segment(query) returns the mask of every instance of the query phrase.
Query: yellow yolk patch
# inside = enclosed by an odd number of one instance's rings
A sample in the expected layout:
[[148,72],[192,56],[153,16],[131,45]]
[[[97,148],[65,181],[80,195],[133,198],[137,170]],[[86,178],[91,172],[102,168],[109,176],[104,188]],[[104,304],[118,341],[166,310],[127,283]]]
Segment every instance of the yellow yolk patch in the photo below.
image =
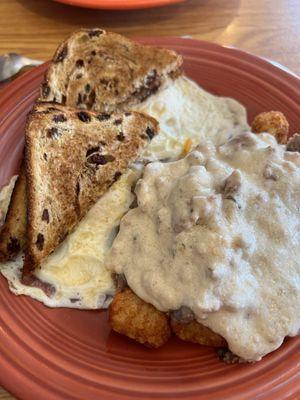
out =
[[188,138],[190,139],[187,139],[185,143],[182,151],[182,155],[183,157],[189,153],[191,151],[193,142],[192,143],[192,139]]

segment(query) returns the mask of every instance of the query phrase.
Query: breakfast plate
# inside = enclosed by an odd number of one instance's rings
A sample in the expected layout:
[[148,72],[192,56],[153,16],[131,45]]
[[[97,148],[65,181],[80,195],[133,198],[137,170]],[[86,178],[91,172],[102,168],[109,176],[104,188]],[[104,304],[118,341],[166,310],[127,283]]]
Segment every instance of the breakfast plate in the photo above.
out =
[[[300,337],[287,339],[278,350],[264,357],[262,361],[254,364],[238,364],[228,365],[220,361],[212,348],[181,342],[173,337],[163,348],[152,350],[145,348],[134,342],[111,331],[107,321],[107,311],[87,311],[71,309],[51,309],[28,297],[14,295],[9,292],[6,280],[0,276],[0,347],[1,351],[0,370],[0,384],[17,397],[23,399],[125,399],[133,398],[224,399],[295,399],[299,398],[300,376]],[[256,57],[235,49],[224,48],[215,44],[187,39],[169,38],[143,38],[141,42],[173,49],[184,56],[184,73],[205,89],[217,95],[233,97],[247,107],[249,122],[260,112],[267,110],[281,110],[290,122],[290,131],[295,132],[300,125],[300,83],[299,79]],[[8,183],[11,176],[17,173],[24,142],[23,135],[26,116],[36,97],[47,63],[19,78],[0,94],[0,187]]]
[[171,5],[171,4],[180,3],[185,0],[55,0],[55,1],[66,4],[74,6],[86,8],[105,9],[125,10],[128,9],[137,9],[157,7]]

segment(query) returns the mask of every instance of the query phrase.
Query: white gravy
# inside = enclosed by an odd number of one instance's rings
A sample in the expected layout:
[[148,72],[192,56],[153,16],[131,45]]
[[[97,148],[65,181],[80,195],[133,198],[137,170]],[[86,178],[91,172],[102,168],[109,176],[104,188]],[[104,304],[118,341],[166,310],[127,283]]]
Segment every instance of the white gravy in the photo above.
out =
[[138,207],[130,211],[123,217],[119,233],[113,244],[107,263],[112,271],[125,274],[128,284],[138,296],[162,311],[178,310],[182,305],[189,307],[198,321],[226,339],[231,351],[246,360],[255,361],[279,347],[285,337],[300,334],[300,154],[285,151],[285,147],[277,144],[274,138],[268,134],[255,135],[250,133],[242,133],[221,146],[210,144],[201,145],[182,160],[168,163],[156,162],[148,165],[136,189]]

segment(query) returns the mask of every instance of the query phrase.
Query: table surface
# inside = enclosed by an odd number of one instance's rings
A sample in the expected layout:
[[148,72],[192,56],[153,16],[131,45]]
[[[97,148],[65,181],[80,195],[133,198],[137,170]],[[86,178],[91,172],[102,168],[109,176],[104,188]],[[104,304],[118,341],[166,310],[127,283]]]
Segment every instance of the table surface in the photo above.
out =
[[[50,58],[59,43],[74,30],[84,27],[93,27],[97,26],[129,36],[176,36],[189,35],[195,38],[212,41],[224,45],[232,45],[254,54],[274,60],[284,65],[300,75],[300,0],[188,0],[183,3],[171,6],[147,10],[125,11],[110,11],[92,10],[76,8],[56,3],[50,0],[0,0],[0,54],[12,51],[37,59],[46,60]],[[6,392],[0,388],[0,400],[14,399]]]

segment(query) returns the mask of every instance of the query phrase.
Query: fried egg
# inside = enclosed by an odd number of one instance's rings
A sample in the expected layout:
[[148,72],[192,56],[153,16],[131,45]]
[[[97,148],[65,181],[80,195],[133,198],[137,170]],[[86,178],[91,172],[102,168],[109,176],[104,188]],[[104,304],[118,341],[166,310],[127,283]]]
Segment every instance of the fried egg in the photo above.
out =
[[229,138],[240,132],[249,130],[245,108],[237,101],[230,98],[214,96],[200,87],[193,81],[184,76],[182,76],[157,94],[150,97],[138,107],[134,106],[139,111],[146,113],[150,115],[159,121],[160,128],[159,135],[156,136],[142,154],[141,158],[150,161],[158,160],[175,159],[180,157],[185,147],[186,143],[190,143],[189,148],[192,148],[204,141],[212,141],[214,145],[219,145],[226,142]]
[[0,228],[3,223],[4,223],[6,215],[6,213],[8,209],[11,196],[15,183],[17,179],[16,175],[11,178],[11,179],[8,185],[4,186],[3,188],[0,192]]
[[27,295],[42,302],[49,307],[65,307],[89,309],[107,308],[114,292],[114,283],[110,274],[104,267],[104,259],[117,232],[121,217],[125,214],[134,198],[131,189],[138,177],[138,173],[130,169],[104,194],[81,221],[76,228],[65,240],[48,258],[35,273],[40,280],[52,284],[56,291],[50,298],[40,288],[23,285],[20,280],[23,262],[22,255],[15,261],[6,262],[1,264],[1,271],[8,281],[11,291],[18,295]]
[[[7,280],[11,291],[17,295],[27,295],[41,302],[50,307],[65,307],[87,309],[107,308],[115,292],[114,282],[110,274],[104,267],[106,257],[116,234],[121,219],[128,210],[134,198],[131,189],[140,175],[137,168],[131,168],[98,201],[91,209],[74,230],[65,240],[47,259],[36,272],[36,276],[42,281],[51,284],[55,290],[51,297],[47,296],[40,288],[23,285],[20,281],[23,260],[21,255],[17,260],[0,264],[0,270]],[[135,109],[142,112],[149,114],[158,120],[160,124],[160,131],[140,156],[140,166],[147,161],[173,159],[179,158],[183,154],[187,152],[200,142],[210,140],[215,144],[223,143],[231,136],[248,128],[245,108],[235,100],[212,95],[201,88],[196,83],[185,77],[181,77],[164,89],[152,96]],[[0,195],[0,209],[6,210],[15,180],[15,176],[9,187],[4,188]],[[1,215],[6,215],[4,210]]]

